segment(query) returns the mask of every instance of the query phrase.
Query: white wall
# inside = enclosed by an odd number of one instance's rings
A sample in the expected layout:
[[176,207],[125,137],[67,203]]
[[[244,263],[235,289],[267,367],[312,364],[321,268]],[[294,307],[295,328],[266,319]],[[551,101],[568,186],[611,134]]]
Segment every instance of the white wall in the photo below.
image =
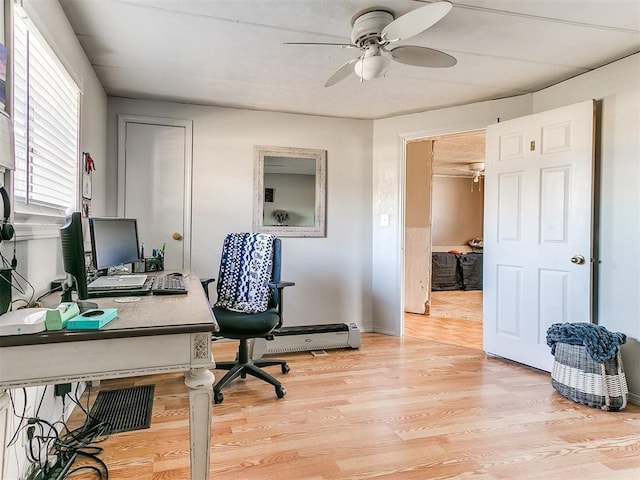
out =
[[[116,198],[117,114],[130,114],[193,120],[193,189],[192,268],[199,277],[217,277],[221,247],[225,235],[230,232],[251,231],[254,145],[267,145],[323,149],[327,150],[327,238],[283,238],[283,280],[295,281],[296,286],[285,290],[285,324],[290,325],[307,325],[331,323],[354,322],[365,330],[371,330],[370,281],[370,267],[372,122],[366,121],[242,110],[161,102],[109,98],[108,135],[110,198]],[[110,204],[111,213],[115,215],[117,204]]]
[[[504,120],[528,114],[531,110],[531,96],[523,96],[513,98],[425,112],[375,121],[373,144],[372,274],[373,331],[395,335],[402,335],[402,279],[403,275],[401,249],[402,245],[402,220],[404,164],[404,144],[407,140],[482,129],[499,118]],[[388,214],[390,218],[389,227],[379,226],[381,214]]]
[[435,175],[432,180],[432,237],[433,251],[447,251],[452,248],[441,249],[450,246],[465,251],[471,251],[468,242],[472,239],[483,236],[483,193],[480,183],[473,183],[472,177],[449,177]]
[[[374,121],[372,293],[374,330],[399,335],[402,327],[401,296],[402,267],[400,251],[401,243],[401,178],[404,139],[485,128],[499,117],[504,120],[596,98],[601,109],[598,150],[601,163],[600,204],[598,211],[600,223],[598,239],[600,258],[597,315],[599,322],[611,330],[623,332],[631,338],[622,351],[630,390],[634,401],[640,401],[640,315],[640,282],[636,279],[640,267],[640,258],[633,253],[640,240],[640,196],[637,182],[640,176],[640,53],[627,58],[531,95]],[[380,213],[390,213],[392,221],[390,228],[379,227],[376,220]]]
[[[23,4],[26,11],[82,90],[80,149],[91,153],[97,164],[97,171],[93,180],[93,209],[100,214],[104,210],[106,194],[106,176],[102,171],[106,157],[106,130],[107,98],[95,74],[57,1],[24,0]],[[48,290],[50,281],[62,275],[61,251],[56,226],[52,229],[39,226],[24,227],[16,224],[17,237],[16,248],[16,256],[18,260],[17,272],[26,277],[34,289],[34,299]],[[40,417],[51,422],[60,420],[64,415],[61,400],[53,396],[53,388],[27,388],[27,407],[32,415],[44,394],[44,400],[40,409]],[[17,445],[7,449],[7,464],[5,478],[10,479],[24,478],[28,467],[22,441],[18,440]],[[13,254],[13,243],[3,242],[0,246],[4,255],[11,258]],[[18,390],[14,395],[18,402],[17,410],[21,411],[22,393]],[[9,436],[13,434],[17,421],[9,424]],[[14,290],[14,300],[19,294]],[[31,295],[31,289],[27,288],[27,294]]]

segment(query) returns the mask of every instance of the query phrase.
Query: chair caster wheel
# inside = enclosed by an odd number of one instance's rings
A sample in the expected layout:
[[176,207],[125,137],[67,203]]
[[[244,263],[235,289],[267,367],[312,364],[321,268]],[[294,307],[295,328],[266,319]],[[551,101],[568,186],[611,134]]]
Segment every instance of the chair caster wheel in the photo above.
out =
[[279,398],[283,398],[286,394],[286,390],[282,387],[276,387],[275,389],[277,397]]
[[286,374],[290,372],[290,368],[287,364],[283,364],[285,365],[282,365],[281,370],[283,374]]
[[214,392],[214,402],[215,404],[219,404],[223,402],[224,398],[222,393],[218,392]]

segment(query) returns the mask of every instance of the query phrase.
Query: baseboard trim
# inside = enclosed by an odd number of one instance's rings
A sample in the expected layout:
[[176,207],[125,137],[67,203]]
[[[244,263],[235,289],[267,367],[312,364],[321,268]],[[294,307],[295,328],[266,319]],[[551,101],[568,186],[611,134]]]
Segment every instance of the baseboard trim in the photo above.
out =
[[636,405],[640,405],[640,395],[632,394],[634,393],[629,393],[628,395],[628,399],[629,403],[632,403]]

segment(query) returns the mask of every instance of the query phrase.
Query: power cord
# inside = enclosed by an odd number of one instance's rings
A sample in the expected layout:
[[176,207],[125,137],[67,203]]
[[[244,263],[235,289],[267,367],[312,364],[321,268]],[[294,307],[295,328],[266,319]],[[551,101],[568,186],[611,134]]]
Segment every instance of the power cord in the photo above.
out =
[[42,303],[42,299],[56,292],[58,292],[62,290],[62,285],[58,285],[41,295],[36,299],[36,303]]
[[[27,291],[26,287],[31,288],[31,294],[28,300],[24,299],[18,299],[12,302],[11,305],[13,307],[14,302],[20,301],[25,302],[26,305],[21,308],[32,308],[40,306],[43,304],[34,304],[33,300],[35,295],[35,289],[31,283],[13,267],[14,262],[9,262],[5,256],[0,251],[0,259],[3,266],[11,271],[11,279],[9,280],[0,275],[0,279],[10,285],[10,287],[18,291],[22,295],[26,297],[27,295],[26,291]],[[22,284],[23,281],[25,285]]]
[[24,400],[23,405],[23,410],[20,416],[16,411],[15,404],[13,396],[13,390],[8,390],[9,397],[14,417],[19,418],[20,420],[18,426],[15,431],[13,436],[7,444],[7,447],[11,446],[16,443],[19,434],[22,430],[22,422],[28,419],[26,418],[27,400],[27,395],[26,388],[19,389],[22,391]]
[[[78,384],[75,393],[75,397],[68,393],[61,397],[64,404],[67,396],[85,415],[85,422],[79,427],[71,431],[65,421],[51,423],[38,417],[47,388],[43,391],[34,417],[26,417],[27,401],[26,388],[21,389],[24,397],[24,404],[22,414],[18,414],[13,396],[13,391],[9,390],[9,397],[14,416],[20,419],[19,424],[7,446],[15,445],[20,432],[25,432],[28,440],[26,454],[28,459],[35,467],[29,478],[40,480],[61,480],[79,471],[89,470],[98,474],[100,480],[108,480],[108,469],[106,464],[98,457],[104,450],[96,444],[106,440],[111,427],[103,422],[97,422],[89,413],[89,407],[91,392],[89,385],[87,397],[87,407],[85,408],[78,399]],[[71,468],[78,456],[82,456],[98,465],[82,465],[74,469]]]

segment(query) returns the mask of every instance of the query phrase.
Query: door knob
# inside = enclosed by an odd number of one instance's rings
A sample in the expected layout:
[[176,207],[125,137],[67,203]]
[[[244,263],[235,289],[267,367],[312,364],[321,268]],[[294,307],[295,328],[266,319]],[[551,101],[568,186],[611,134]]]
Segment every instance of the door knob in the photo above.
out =
[[581,255],[573,255],[575,256],[571,257],[571,262],[578,265],[581,265],[585,263],[585,258]]
[[183,237],[181,233],[177,232],[174,232],[172,236],[173,239],[179,241],[180,239],[181,241]]

